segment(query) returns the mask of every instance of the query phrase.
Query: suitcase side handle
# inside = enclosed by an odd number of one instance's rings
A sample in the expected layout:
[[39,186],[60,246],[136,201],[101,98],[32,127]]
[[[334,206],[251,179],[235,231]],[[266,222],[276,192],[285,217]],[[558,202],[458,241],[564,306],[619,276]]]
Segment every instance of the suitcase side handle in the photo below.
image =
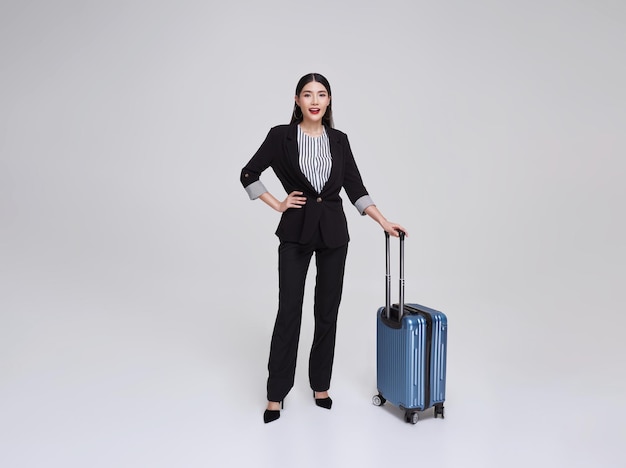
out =
[[[404,314],[404,293],[405,289],[404,270],[404,246],[405,234],[402,230],[398,230],[400,241],[400,251],[399,274],[399,306],[398,321],[400,322]],[[388,320],[391,320],[391,284],[390,261],[390,236],[388,232],[384,230],[386,242],[386,290],[385,315]]]

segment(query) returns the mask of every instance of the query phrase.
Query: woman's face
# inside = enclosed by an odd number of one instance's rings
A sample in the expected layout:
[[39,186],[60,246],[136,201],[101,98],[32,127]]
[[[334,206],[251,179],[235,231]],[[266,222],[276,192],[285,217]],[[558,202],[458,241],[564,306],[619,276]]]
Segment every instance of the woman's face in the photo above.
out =
[[300,95],[295,97],[296,102],[302,111],[303,118],[304,122],[315,123],[321,122],[327,108],[330,104],[331,99],[325,87],[319,82],[312,81],[305,85],[300,93]]

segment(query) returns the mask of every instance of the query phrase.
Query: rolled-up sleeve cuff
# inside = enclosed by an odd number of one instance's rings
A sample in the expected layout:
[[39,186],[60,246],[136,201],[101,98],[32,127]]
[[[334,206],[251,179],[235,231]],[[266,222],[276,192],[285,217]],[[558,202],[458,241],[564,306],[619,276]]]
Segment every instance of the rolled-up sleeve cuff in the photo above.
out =
[[267,191],[263,183],[259,179],[251,184],[245,187],[245,189],[249,196],[251,200],[254,200]]
[[354,205],[361,215],[365,215],[365,209],[370,206],[375,204],[369,195],[365,195],[361,197],[354,203]]

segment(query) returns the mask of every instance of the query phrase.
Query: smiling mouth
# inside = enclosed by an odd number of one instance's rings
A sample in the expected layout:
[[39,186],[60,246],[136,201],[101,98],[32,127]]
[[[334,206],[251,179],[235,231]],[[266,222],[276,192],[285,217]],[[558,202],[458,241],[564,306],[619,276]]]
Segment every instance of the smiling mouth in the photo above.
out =
[[309,109],[309,112],[315,115],[319,113],[320,111],[320,109],[318,108],[313,108]]

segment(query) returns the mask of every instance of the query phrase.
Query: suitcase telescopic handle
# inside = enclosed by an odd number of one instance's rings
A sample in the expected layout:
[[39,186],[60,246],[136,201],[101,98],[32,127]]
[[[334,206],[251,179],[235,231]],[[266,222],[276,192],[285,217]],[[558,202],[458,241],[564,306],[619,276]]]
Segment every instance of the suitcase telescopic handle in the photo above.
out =
[[[405,289],[404,270],[404,248],[405,232],[398,230],[400,241],[399,281],[399,302],[398,321],[402,319],[404,312],[404,293]],[[391,315],[390,311],[391,307],[391,284],[390,261],[390,234],[385,230],[386,248],[386,291],[385,314],[387,319],[391,319]]]

